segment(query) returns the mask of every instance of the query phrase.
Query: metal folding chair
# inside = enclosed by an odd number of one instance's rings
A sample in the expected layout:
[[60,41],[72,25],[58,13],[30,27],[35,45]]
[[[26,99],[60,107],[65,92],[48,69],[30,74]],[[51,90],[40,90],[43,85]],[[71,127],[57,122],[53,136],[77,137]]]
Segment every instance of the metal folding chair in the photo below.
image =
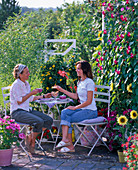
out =
[[[104,145],[106,146],[109,151],[111,150],[109,148],[103,139],[102,140],[102,136],[105,131],[107,127],[108,122],[106,118],[102,116],[100,116],[94,119],[88,119],[81,122],[75,123],[72,124],[77,128],[77,129],[79,133],[79,135],[74,144],[74,147],[78,144],[80,139],[82,136],[89,142],[90,146],[79,145],[81,146],[90,148],[90,150],[88,154],[89,157],[91,153],[95,147],[99,140],[101,140]],[[102,102],[107,103],[108,107],[108,115],[107,115],[109,118],[110,104],[110,86],[108,86],[96,85],[97,91],[94,92],[95,96],[95,100],[97,104],[97,102]],[[87,128],[94,130],[92,131],[97,135],[97,139],[93,145],[90,140],[88,138],[84,133]],[[105,125],[105,126],[101,132],[97,132],[97,126],[99,125]],[[105,90],[108,92],[101,92],[101,90],[104,91],[102,90],[106,91]],[[100,88],[100,92],[99,90]]]
[[[4,108],[5,116],[7,115],[7,111],[6,111],[7,109],[6,108],[7,104],[10,104],[10,86],[6,86],[8,87],[3,87],[1,88],[3,97],[4,104]],[[15,122],[20,125],[21,128],[20,131],[22,134],[24,131],[25,129],[25,131],[30,133],[31,132],[29,128],[30,128],[30,124],[20,123],[22,122]],[[26,151],[26,147],[24,145],[24,141],[25,143],[24,139],[20,140],[19,141],[20,146],[27,155],[30,161],[32,161],[30,156],[27,150]],[[46,154],[42,146],[41,147],[41,143],[39,143],[39,140],[38,142],[36,138],[35,142],[44,153],[46,156]]]

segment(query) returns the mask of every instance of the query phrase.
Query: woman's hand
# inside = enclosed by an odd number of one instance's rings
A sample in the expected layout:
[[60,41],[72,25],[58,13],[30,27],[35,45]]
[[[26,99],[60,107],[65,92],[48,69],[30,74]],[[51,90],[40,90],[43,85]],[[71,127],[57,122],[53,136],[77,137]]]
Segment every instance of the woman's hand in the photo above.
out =
[[51,97],[51,93],[46,93],[48,94],[44,94],[45,98],[50,98]]
[[35,89],[30,92],[32,94],[30,95],[35,95],[40,92],[39,91],[38,89]]
[[56,90],[61,91],[62,88],[60,86],[56,85],[55,86],[54,84],[53,89],[58,89]]
[[75,106],[69,106],[65,109],[76,110]]

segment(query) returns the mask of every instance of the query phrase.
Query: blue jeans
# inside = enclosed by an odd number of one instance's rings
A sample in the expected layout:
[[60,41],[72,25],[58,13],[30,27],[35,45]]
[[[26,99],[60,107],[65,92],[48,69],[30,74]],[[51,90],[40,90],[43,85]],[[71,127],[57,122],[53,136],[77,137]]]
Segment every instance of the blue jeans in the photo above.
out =
[[83,109],[69,110],[71,109],[64,109],[63,111],[62,109],[61,116],[61,121],[60,125],[65,125],[69,126],[69,128],[68,133],[72,133],[72,130],[71,123],[75,123],[80,122],[84,120],[89,119],[97,118],[97,110]]

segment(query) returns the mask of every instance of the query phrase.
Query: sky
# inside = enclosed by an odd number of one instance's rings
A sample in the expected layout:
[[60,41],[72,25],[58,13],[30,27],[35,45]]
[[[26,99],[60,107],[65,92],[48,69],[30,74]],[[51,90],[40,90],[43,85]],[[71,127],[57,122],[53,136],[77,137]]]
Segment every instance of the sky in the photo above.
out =
[[[18,0],[16,1],[20,3],[17,4],[20,4],[18,5],[22,7],[25,6],[29,8],[33,7],[36,8],[42,7],[45,8],[54,7],[52,8],[61,7],[62,4],[64,4],[64,2],[71,3],[74,1],[77,2],[77,1],[79,2],[83,2],[83,0]],[[1,0],[0,1],[1,3]]]

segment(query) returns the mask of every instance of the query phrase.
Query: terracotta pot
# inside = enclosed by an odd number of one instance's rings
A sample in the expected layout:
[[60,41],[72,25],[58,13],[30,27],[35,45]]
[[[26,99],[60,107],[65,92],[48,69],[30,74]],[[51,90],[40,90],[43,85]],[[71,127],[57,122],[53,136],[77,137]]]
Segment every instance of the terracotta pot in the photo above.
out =
[[12,158],[13,152],[13,148],[11,149],[1,149],[0,152],[0,166],[7,166],[11,165]]
[[125,158],[125,154],[124,156],[123,151],[116,151],[118,152],[119,162],[121,163],[125,163],[126,162],[124,158]]

